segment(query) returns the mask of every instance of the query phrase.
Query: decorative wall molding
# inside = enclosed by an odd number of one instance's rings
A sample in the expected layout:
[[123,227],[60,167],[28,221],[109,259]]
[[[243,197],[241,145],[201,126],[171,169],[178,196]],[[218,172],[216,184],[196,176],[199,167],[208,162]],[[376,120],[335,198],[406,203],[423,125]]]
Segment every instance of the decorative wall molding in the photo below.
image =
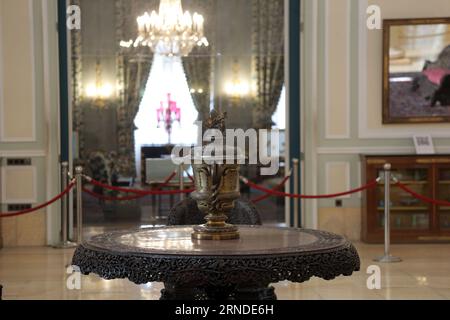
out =
[[[290,127],[288,119],[290,115],[290,92],[291,88],[289,80],[289,32],[284,32],[285,46],[284,45],[285,59],[284,69],[285,71],[285,83],[286,105],[286,132],[289,133]],[[290,205],[290,199],[285,199],[285,222],[287,226],[291,226]],[[285,14],[284,20],[285,26],[285,30],[289,30],[289,15]],[[285,134],[286,142],[286,146],[290,146],[290,134]],[[285,0],[284,3],[285,11],[288,12],[289,6],[289,0]],[[285,155],[286,159],[290,159],[290,148],[286,148],[286,153]],[[290,161],[287,161],[286,166],[287,173],[291,168]],[[286,192],[291,192],[289,182],[286,185]]]
[[[405,154],[410,155],[415,155],[416,153],[414,147],[341,147],[324,147],[320,148],[317,148],[317,153],[320,155],[357,155],[361,154],[388,155],[401,155]],[[437,154],[450,154],[450,146],[446,147],[435,147]]]
[[[309,86],[310,90],[310,94],[306,93],[302,97],[303,120],[302,133],[303,152],[305,153],[305,161],[302,162],[304,173],[302,181],[302,189],[305,193],[318,194],[318,165],[316,149],[318,144],[319,130],[318,121],[312,121],[309,119],[318,119],[318,108],[319,102],[318,93],[318,58],[319,32],[318,28],[319,14],[319,1],[303,2],[302,17],[305,27],[302,36],[302,46],[303,68],[301,69],[302,85],[302,90]],[[313,200],[302,201],[302,218],[306,220],[302,226],[307,228],[318,229],[318,200],[312,199]],[[306,64],[305,56],[310,56],[310,62]]]
[[[336,192],[346,191],[350,189],[351,187],[350,163],[351,162],[342,161],[340,162],[326,162],[325,167],[325,183],[326,191],[324,191],[328,194]],[[345,167],[345,184],[346,184],[343,190],[331,190],[330,185],[331,185],[330,176],[330,171],[332,166],[341,166],[344,165]],[[351,195],[346,195],[348,196],[339,197],[339,199],[347,199],[351,198]]]
[[365,131],[367,123],[367,111],[366,113],[367,103],[367,38],[366,17],[368,4],[368,0],[359,0],[358,3],[359,6],[358,11],[359,15],[358,24],[358,70],[358,132],[358,138],[363,138],[363,132]]
[[[313,10],[312,19],[312,40],[311,57],[313,58],[312,65],[312,92],[313,96],[312,101],[312,109],[313,119],[317,119],[318,105],[318,72],[318,63],[317,65],[318,48],[318,1],[313,1],[312,10]],[[312,166],[313,177],[312,182],[312,190],[314,194],[318,194],[318,165],[316,147],[317,149],[318,129],[318,125],[317,121],[313,121],[313,136],[311,140],[311,144],[313,149],[311,158],[313,163]],[[318,200],[314,198],[311,202],[312,226],[307,226],[316,229],[317,229],[319,224],[318,209]],[[303,130],[303,134],[305,137],[305,131]]]
[[[1,194],[2,192],[1,198],[3,204],[32,204],[37,203],[37,170],[36,166],[32,165],[33,166],[1,166]],[[31,197],[22,199],[8,198],[7,195],[7,186],[11,185],[11,181],[8,185],[7,176],[7,172],[15,171],[22,171],[26,169],[31,170],[32,177],[32,181],[28,182],[29,181],[15,181],[15,183],[31,183],[33,190]]]
[[39,158],[46,157],[48,153],[44,150],[0,150],[0,158]]
[[[347,57],[346,62],[346,73],[345,80],[347,84],[345,109],[346,125],[345,134],[339,135],[333,134],[329,132],[331,123],[330,114],[330,108],[332,107],[330,103],[330,96],[328,80],[329,78],[329,65],[328,56],[325,55],[324,67],[325,77],[325,95],[324,99],[325,107],[325,139],[332,140],[342,140],[350,138],[351,124],[350,110],[351,96],[351,66],[350,62],[351,44],[351,4],[350,0],[344,0],[347,10],[346,29],[347,36],[346,39]],[[329,31],[329,21],[328,17],[329,13],[329,4],[331,0],[325,0],[325,44],[324,48],[325,52],[330,52],[329,43],[330,36]]]
[[[49,38],[50,34],[47,22],[45,21],[49,21],[49,7],[48,0],[42,0],[42,13],[43,51],[43,59],[44,79],[43,83],[44,87],[44,108],[46,117],[45,117],[47,125],[47,140],[48,156],[46,160],[46,199],[49,199],[51,194],[54,190],[53,186],[52,159],[51,154],[52,156],[53,146],[51,136],[52,131],[51,112],[50,67],[50,45]],[[54,219],[51,215],[55,210],[47,206],[46,211],[46,234],[47,246],[52,243],[55,226]]]
[[[302,14],[300,16],[301,29],[300,32],[300,54],[302,58],[305,51],[304,43],[305,39],[304,25],[305,25],[304,19],[304,15]],[[300,101],[300,128],[304,128],[305,124],[305,102],[304,95],[301,94]],[[299,182],[300,186],[300,190],[305,190],[305,162],[300,160],[300,178]],[[305,212],[300,209],[305,208],[305,199],[299,199],[300,211],[301,212],[300,216],[301,220],[300,219],[299,225],[305,227],[306,219]],[[300,131],[300,152],[305,155],[305,143],[304,136],[302,131]],[[304,88],[305,73],[300,72],[300,82],[301,92],[303,92],[305,87]],[[300,70],[303,70],[305,65],[305,60],[301,58],[300,61]],[[303,0],[300,4],[301,8],[301,14],[305,9],[305,4]]]
[[[356,184],[355,188],[362,186],[363,182],[362,181],[362,165],[361,161],[358,161],[357,164],[357,177]],[[357,198],[362,199],[362,193],[360,192],[359,191],[356,195]]]
[[3,122],[5,118],[4,113],[4,94],[3,89],[4,91],[3,79],[4,75],[3,64],[4,59],[3,52],[3,28],[1,20],[0,21],[0,142],[4,141],[3,140],[4,132],[3,134],[4,126]]
[[[46,133],[46,147],[45,168],[39,168],[39,170],[45,170],[45,181],[39,182],[46,186],[45,193],[46,200],[50,200],[56,194],[60,193],[60,173],[59,152],[60,138],[59,121],[53,121],[58,118],[59,110],[59,66],[53,63],[58,56],[58,37],[56,25],[57,23],[57,2],[53,0],[40,0],[41,10],[41,24],[35,27],[41,31],[43,44],[42,49],[43,73],[41,78],[44,92],[43,97],[45,118],[47,128]],[[60,216],[61,207],[57,205],[46,207],[46,239],[47,245],[56,245],[60,240]],[[72,220],[70,220],[69,227],[69,237],[73,236],[72,224]]]
[[[415,126],[412,129],[410,125],[403,128],[397,124],[393,130],[389,130],[389,125],[376,129],[371,129],[367,128],[368,121],[367,108],[367,102],[368,84],[367,82],[368,70],[367,66],[369,62],[367,56],[368,52],[367,44],[368,46],[368,32],[375,32],[367,30],[366,23],[368,0],[359,0],[358,3],[359,20],[358,33],[358,115],[358,139],[376,139],[380,140],[391,139],[410,139],[416,134],[423,133],[431,134],[432,138],[450,138],[450,130],[447,128],[434,129],[434,127],[430,133],[430,126],[425,124],[422,128]],[[382,105],[380,105],[379,107],[381,112]]]
[[352,20],[352,12],[351,8],[352,8],[351,0],[346,0],[347,10],[347,21],[346,25],[347,35],[347,65],[347,90],[346,95],[347,93],[346,116],[347,120],[346,135],[347,138],[351,138],[351,128],[352,124],[351,111],[352,95],[351,97],[352,92],[351,88],[352,72],[351,64],[352,38],[352,32],[351,34],[352,26],[351,22]]
[[4,134],[3,132],[4,128],[3,120],[5,119],[4,114],[4,95],[3,74],[4,70],[3,69],[3,63],[4,59],[3,54],[3,29],[2,22],[0,19],[0,142],[2,142]]
[[5,120],[4,111],[4,93],[2,92],[3,88],[3,59],[4,61],[3,53],[2,42],[3,31],[0,23],[0,142],[12,143],[35,142],[37,141],[36,132],[36,72],[35,49],[35,41],[34,26],[35,18],[34,20],[33,0],[28,0],[29,29],[30,35],[30,55],[31,63],[32,91],[31,95],[32,99],[31,109],[32,115],[32,135],[29,137],[7,137],[4,131],[5,126],[3,121]]

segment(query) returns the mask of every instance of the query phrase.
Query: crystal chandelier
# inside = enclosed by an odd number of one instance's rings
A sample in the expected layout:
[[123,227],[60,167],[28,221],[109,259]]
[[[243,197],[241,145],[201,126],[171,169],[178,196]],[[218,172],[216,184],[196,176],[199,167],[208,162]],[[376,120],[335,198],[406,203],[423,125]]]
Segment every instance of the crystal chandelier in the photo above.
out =
[[137,18],[138,28],[138,36],[135,41],[131,40],[127,42],[122,41],[121,46],[128,47],[149,46],[155,53],[167,56],[187,56],[195,46],[208,46],[209,44],[205,36],[203,27],[204,19],[202,15],[195,13],[192,15],[187,11],[183,12],[181,0],[160,0],[159,12],[153,11],[149,15],[147,12]]

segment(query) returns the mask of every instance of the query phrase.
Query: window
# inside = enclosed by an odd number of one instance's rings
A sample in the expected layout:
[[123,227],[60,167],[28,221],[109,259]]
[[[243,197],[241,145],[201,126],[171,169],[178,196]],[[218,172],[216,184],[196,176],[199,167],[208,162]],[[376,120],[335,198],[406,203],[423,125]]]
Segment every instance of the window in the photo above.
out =
[[281,130],[285,130],[286,128],[286,101],[285,86],[283,86],[283,87],[276,110],[272,117],[272,120],[274,124],[273,127],[274,128]]
[[180,110],[180,122],[173,122],[170,140],[170,144],[181,145],[191,145],[197,143],[197,132],[198,128],[195,124],[198,114],[192,99],[180,57],[168,57],[159,55],[155,55],[143,97],[136,117],[134,123],[137,129],[135,131],[135,149],[137,169],[138,174],[140,170],[141,145],[164,145],[169,143],[169,135],[163,122],[158,123],[157,114],[157,110],[161,107],[161,103],[166,109],[169,94]]

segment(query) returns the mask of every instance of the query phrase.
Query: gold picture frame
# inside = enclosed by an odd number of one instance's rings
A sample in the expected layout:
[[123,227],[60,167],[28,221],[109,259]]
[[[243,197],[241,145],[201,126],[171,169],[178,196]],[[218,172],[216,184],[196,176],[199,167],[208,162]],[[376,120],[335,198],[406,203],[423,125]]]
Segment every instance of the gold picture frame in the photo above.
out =
[[435,123],[450,122],[450,88],[449,84],[450,78],[450,17],[442,18],[394,19],[383,20],[383,124],[416,123]]

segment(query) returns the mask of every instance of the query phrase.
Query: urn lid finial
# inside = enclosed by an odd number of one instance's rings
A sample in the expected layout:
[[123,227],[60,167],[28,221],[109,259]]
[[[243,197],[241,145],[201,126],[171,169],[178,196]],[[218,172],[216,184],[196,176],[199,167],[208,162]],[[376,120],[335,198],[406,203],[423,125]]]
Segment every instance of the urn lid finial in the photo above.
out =
[[226,126],[225,122],[227,117],[227,113],[226,112],[222,113],[214,109],[210,112],[209,117],[205,122],[204,124],[203,131],[205,131],[209,129],[216,129],[222,132],[224,134],[226,130]]

